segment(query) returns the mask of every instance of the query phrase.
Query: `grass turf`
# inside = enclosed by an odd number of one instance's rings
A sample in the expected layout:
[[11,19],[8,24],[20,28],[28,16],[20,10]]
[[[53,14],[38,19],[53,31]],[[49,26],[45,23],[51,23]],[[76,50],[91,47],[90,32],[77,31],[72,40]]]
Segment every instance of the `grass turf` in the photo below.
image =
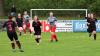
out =
[[92,38],[88,37],[88,33],[66,33],[68,32],[57,33],[57,34],[59,41],[57,42],[52,42],[52,44],[49,40],[50,38],[50,34],[48,33],[42,33],[42,41],[40,45],[38,47],[36,44],[34,38],[35,37],[30,35],[30,34],[19,36],[19,39],[22,44],[22,45],[24,52],[22,53],[18,51],[18,47],[16,52],[12,52],[12,49],[11,48],[9,39],[7,37],[6,32],[0,32],[0,56],[100,56],[100,40],[99,36],[100,36],[98,32],[97,35],[97,39],[95,42]]

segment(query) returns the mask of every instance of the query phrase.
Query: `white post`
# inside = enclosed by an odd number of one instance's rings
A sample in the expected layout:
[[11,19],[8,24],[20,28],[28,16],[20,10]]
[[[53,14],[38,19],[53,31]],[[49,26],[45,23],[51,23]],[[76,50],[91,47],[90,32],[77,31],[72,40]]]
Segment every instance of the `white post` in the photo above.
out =
[[30,16],[32,20],[32,10],[30,10]]
[[86,16],[87,18],[87,13],[88,13],[86,8]]

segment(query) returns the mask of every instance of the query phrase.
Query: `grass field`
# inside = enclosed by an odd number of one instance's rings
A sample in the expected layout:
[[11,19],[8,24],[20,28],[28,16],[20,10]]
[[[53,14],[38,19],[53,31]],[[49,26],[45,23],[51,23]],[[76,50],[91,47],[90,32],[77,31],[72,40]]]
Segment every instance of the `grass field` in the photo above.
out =
[[8,38],[7,37],[6,32],[0,32],[0,56],[100,56],[100,33],[97,33],[97,39],[95,42],[92,38],[88,37],[88,33],[66,33],[68,32],[62,33],[57,33],[57,34],[59,41],[57,42],[52,42],[52,44],[49,40],[50,34],[48,33],[42,33],[42,41],[40,45],[38,47],[36,44],[34,40],[34,36],[31,36],[30,34],[19,36],[19,38],[22,44],[23,48],[25,52],[22,53],[18,51],[18,47],[16,52],[12,52],[12,50],[10,46],[10,42]]

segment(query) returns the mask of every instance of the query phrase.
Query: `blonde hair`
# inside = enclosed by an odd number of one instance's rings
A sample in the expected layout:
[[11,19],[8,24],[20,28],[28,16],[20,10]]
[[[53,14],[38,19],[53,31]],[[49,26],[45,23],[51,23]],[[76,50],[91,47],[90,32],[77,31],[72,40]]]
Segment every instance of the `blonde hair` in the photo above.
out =
[[33,19],[35,20],[36,17],[38,21],[38,16],[36,14]]
[[53,15],[53,12],[50,12],[50,15]]

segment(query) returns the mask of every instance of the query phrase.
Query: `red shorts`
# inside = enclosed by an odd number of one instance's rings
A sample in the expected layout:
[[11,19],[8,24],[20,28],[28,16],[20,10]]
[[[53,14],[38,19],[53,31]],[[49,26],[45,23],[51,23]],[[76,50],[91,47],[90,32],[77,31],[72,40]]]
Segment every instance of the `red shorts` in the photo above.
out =
[[28,28],[29,30],[30,26],[30,23],[26,23],[28,24],[24,24],[23,27],[24,29]]
[[30,28],[30,23],[27,23],[26,26],[28,28]]
[[56,30],[56,26],[50,26],[50,30],[51,32],[55,32]]

